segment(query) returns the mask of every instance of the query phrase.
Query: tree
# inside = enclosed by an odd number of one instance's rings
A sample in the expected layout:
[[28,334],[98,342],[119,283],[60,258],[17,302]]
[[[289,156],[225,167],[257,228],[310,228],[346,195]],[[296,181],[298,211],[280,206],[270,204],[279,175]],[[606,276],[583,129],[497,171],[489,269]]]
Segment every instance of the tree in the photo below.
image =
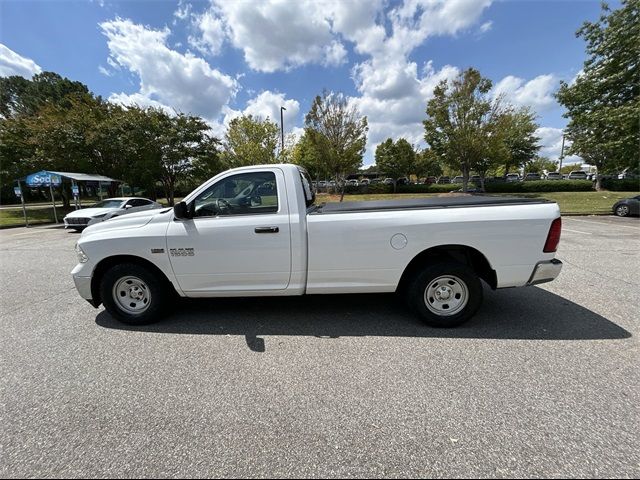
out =
[[537,154],[540,148],[539,142],[540,138],[535,135],[538,126],[535,121],[535,115],[526,107],[518,109],[508,108],[501,116],[500,121],[499,133],[503,135],[503,139],[506,145],[507,151],[505,153],[503,162],[505,174],[508,174],[511,168],[519,169],[532,160]]
[[429,147],[416,154],[416,159],[414,172],[418,178],[431,176],[435,177],[439,177],[443,174],[442,161]]
[[268,119],[255,118],[251,115],[244,115],[231,120],[223,144],[224,148],[222,158],[229,168],[251,165],[277,163],[276,150],[280,138],[278,125]]
[[524,173],[534,173],[553,172],[557,171],[558,166],[558,162],[552,160],[547,157],[537,157],[532,160],[528,162],[524,165]]
[[342,180],[348,173],[358,170],[362,164],[362,159],[366,145],[368,126],[366,117],[362,117],[354,105],[349,105],[348,100],[343,94],[325,91],[322,96],[317,96],[305,118],[305,132],[318,155],[318,159],[324,171],[332,175],[337,184],[342,184],[340,202],[344,197],[344,185]]
[[386,141],[378,145],[376,149],[375,156],[376,164],[380,172],[393,178],[394,182],[394,192],[396,191],[397,181],[398,177],[404,176],[408,177],[415,171],[416,163],[416,154],[412,145],[405,138],[400,138],[394,143],[389,137]]
[[309,135],[305,132],[292,150],[292,162],[305,168],[312,178],[319,180],[326,177],[331,174],[327,170],[325,165],[311,140]]
[[159,134],[157,138],[160,152],[160,180],[163,186],[170,207],[174,205],[175,188],[177,183],[193,174],[193,163],[201,153],[203,143],[208,145],[206,134],[209,128],[205,121],[199,117],[182,114],[170,116],[160,110],[154,110]]
[[527,107],[518,109],[508,105],[504,105],[502,99],[493,99],[491,120],[483,126],[484,144],[484,154],[475,161],[473,168],[480,178],[480,186],[484,191],[486,178],[492,171],[494,174],[504,166],[504,175],[508,174],[510,167],[520,168],[533,159],[540,148],[538,143],[539,137],[535,136],[535,132],[538,127],[535,121],[535,117]]
[[463,191],[467,191],[470,171],[474,168],[483,168],[490,153],[487,140],[487,134],[494,129],[494,124],[502,112],[499,99],[492,102],[489,96],[492,84],[490,80],[482,77],[477,70],[469,68],[450,83],[445,79],[434,88],[434,96],[427,104],[427,119],[423,122],[425,130],[425,140],[437,156],[441,158],[452,168],[463,173]]
[[52,72],[43,72],[33,76],[31,81],[18,76],[0,77],[0,116],[7,118],[26,115],[35,115],[45,104],[53,104],[70,108],[69,98],[75,95],[82,96],[89,95],[93,96],[89,91],[87,86],[79,82],[70,80]]
[[[588,57],[581,72],[572,84],[562,82],[557,96],[558,100],[567,110],[565,117],[570,119],[565,131],[567,139],[572,142],[568,153],[579,155],[588,163],[595,166],[600,173],[631,166],[637,166],[640,160],[638,150],[640,143],[640,58],[638,52],[638,40],[640,36],[640,2],[636,0],[623,0],[621,8],[613,12],[603,3],[601,17],[595,22],[585,22],[575,35],[586,40],[586,50]],[[597,175],[596,190],[601,188],[601,175]]]

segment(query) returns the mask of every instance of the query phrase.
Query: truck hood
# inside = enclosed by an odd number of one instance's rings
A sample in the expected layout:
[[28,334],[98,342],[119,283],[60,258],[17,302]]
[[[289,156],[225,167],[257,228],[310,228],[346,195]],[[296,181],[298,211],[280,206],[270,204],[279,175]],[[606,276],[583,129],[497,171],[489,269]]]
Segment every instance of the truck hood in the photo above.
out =
[[97,233],[101,233],[107,231],[138,228],[143,227],[156,217],[162,215],[168,214],[171,210],[170,208],[164,208],[162,209],[148,210],[140,212],[132,213],[116,217],[103,222],[91,225],[84,230],[82,234],[83,237]]

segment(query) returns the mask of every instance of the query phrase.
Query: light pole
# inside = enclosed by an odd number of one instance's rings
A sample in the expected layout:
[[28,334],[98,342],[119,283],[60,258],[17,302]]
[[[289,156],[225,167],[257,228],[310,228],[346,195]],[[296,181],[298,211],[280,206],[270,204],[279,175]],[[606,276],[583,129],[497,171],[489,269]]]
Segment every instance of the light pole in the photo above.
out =
[[281,155],[283,151],[284,153],[284,138],[283,119],[283,111],[287,110],[286,109],[286,108],[281,106],[280,110],[281,118]]
[[561,174],[562,174],[561,170],[562,168],[562,164],[564,156],[565,135],[564,131],[563,130],[562,143],[561,152],[559,160],[559,168],[558,172]]

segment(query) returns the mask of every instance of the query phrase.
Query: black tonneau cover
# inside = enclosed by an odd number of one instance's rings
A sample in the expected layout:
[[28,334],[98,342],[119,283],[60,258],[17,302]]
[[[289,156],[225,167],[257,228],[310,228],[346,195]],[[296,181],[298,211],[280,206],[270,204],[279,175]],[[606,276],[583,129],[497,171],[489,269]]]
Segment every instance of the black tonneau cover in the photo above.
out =
[[456,196],[440,197],[418,198],[395,200],[365,201],[337,202],[333,202],[322,204],[315,209],[311,214],[321,214],[325,213],[330,214],[369,211],[446,208],[492,206],[516,205],[544,203],[551,203],[547,200],[534,198],[499,197],[495,196],[474,195],[468,196]]

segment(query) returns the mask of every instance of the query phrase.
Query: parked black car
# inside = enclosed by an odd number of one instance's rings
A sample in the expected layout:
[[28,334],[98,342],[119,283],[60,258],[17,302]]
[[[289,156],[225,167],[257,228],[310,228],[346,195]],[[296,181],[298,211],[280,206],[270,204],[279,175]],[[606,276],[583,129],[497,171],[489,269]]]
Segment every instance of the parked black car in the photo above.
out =
[[632,215],[640,215],[640,195],[634,197],[626,199],[621,200],[615,203],[613,207],[613,213],[618,216],[622,217],[626,217]]

